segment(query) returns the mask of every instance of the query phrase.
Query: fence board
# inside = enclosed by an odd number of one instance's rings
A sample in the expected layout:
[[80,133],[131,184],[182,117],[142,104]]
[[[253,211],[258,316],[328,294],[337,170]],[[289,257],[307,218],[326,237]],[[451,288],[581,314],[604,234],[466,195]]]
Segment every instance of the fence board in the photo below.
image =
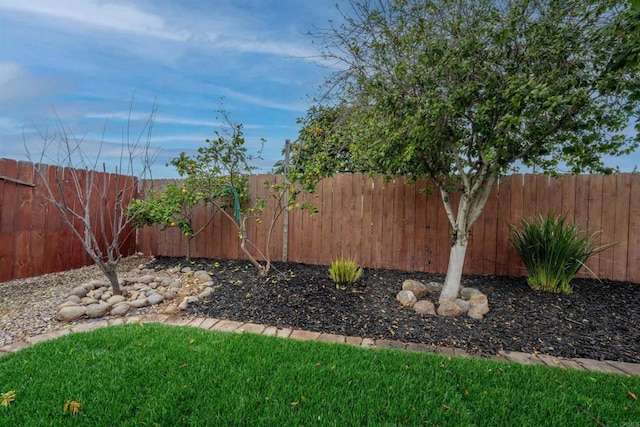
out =
[[629,213],[629,234],[628,259],[627,263],[628,269],[627,280],[636,283],[640,283],[640,209],[640,173],[631,174],[631,189]]
[[632,225],[630,221],[630,203],[632,175],[626,174],[616,175],[615,219],[614,234],[613,242],[616,244],[611,250],[613,251],[613,270],[611,278],[615,280],[626,280],[628,268],[628,252],[630,232]]
[[[509,182],[511,194],[510,209],[505,214],[508,212],[509,218],[509,223],[513,226],[520,227],[520,221],[525,213],[524,206],[524,185],[525,175],[518,174],[511,177]],[[508,268],[508,274],[520,276],[524,274],[524,268],[521,260],[515,249],[511,244],[507,247],[509,263]],[[529,210],[527,213],[531,213]]]
[[373,178],[372,186],[372,215],[371,236],[370,240],[372,247],[372,267],[377,268],[383,267],[383,251],[384,241],[383,237],[384,199],[384,182],[382,176],[377,176]]
[[[616,204],[617,178],[613,175],[603,177],[602,205],[601,220],[598,226],[602,229],[601,239],[601,243],[605,244],[615,242]],[[599,274],[608,277],[613,277],[613,247],[597,255],[600,261]],[[605,189],[612,189],[612,191],[605,191]]]
[[[14,259],[13,250],[14,241],[13,237],[14,227],[14,214],[15,210],[18,184],[11,182],[0,180],[2,183],[3,194],[2,203],[0,206],[0,279],[5,281],[15,277],[13,270]],[[14,178],[17,174],[17,162],[12,160],[2,159],[0,166],[0,171],[3,175]]]

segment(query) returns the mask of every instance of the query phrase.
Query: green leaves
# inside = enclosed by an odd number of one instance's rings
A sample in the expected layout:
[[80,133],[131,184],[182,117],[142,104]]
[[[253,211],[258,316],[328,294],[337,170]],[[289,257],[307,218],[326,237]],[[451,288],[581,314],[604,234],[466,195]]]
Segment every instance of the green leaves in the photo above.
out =
[[572,293],[572,288],[570,282],[591,256],[612,246],[612,244],[598,244],[596,240],[597,233],[588,235],[574,224],[567,223],[566,215],[557,215],[551,214],[545,218],[541,215],[533,219],[521,219],[521,229],[512,228],[510,237],[510,241],[520,256],[528,272],[528,283],[533,289],[559,293]]
[[341,257],[330,264],[329,274],[338,289],[345,290],[347,285],[355,283],[362,275],[363,269],[357,265],[355,259],[345,259],[342,254]]

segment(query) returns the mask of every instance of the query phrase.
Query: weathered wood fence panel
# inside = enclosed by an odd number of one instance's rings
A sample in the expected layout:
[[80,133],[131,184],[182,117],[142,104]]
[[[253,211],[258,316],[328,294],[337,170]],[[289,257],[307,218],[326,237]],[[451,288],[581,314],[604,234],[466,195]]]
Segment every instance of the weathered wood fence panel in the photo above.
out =
[[[355,257],[360,265],[376,268],[394,268],[411,271],[446,272],[450,245],[450,226],[438,191],[421,192],[430,185],[424,180],[408,186],[402,177],[386,182],[379,176],[370,178],[360,174],[342,174],[320,181],[317,193],[301,197],[301,202],[309,201],[318,208],[319,212],[311,217],[307,211],[293,210],[289,212],[288,247],[288,261],[327,265],[342,254]],[[521,218],[553,212],[567,214],[568,219],[593,232],[598,232],[598,241],[618,243],[587,262],[587,267],[601,278],[640,283],[640,174],[566,176],[556,179],[543,175],[524,174],[505,177],[493,188],[484,211],[473,228],[463,274],[525,275],[525,271],[517,254],[508,242],[510,225],[519,225]],[[205,231],[196,238],[192,257],[243,258],[238,246],[237,232],[223,215],[218,214]],[[262,216],[263,223],[249,222],[248,233],[254,245],[251,250],[255,256],[265,249],[268,226],[275,208],[274,200],[265,188],[264,181],[281,182],[281,176],[259,175],[250,178],[251,193],[267,200],[267,208]],[[149,227],[139,232],[138,249],[145,253],[176,256],[184,254],[183,239],[174,229],[159,233],[157,228]],[[270,246],[271,259],[282,260],[282,220],[280,216]],[[451,198],[456,206],[459,197],[455,195]],[[588,271],[584,268],[580,275],[586,278]]]
[[[355,257],[362,266],[445,273],[447,268],[450,244],[450,226],[438,191],[421,192],[430,185],[424,180],[408,186],[402,177],[387,182],[380,176],[370,178],[360,174],[343,174],[320,181],[317,193],[302,196],[300,202],[310,201],[319,211],[311,217],[308,212],[295,209],[289,212],[289,226],[287,235],[288,261],[327,265],[342,254]],[[473,228],[464,269],[464,274],[525,275],[522,263],[508,241],[510,225],[518,225],[521,218],[554,211],[567,214],[568,219],[598,234],[599,242],[617,242],[614,246],[588,262],[587,267],[602,278],[640,283],[640,174],[566,176],[556,179],[541,175],[514,175],[503,178],[493,189],[483,213]],[[50,180],[64,169],[0,158],[0,181],[0,282],[88,265],[91,261],[62,219],[56,208],[48,202],[45,189],[34,174],[34,167],[40,167]],[[197,229],[213,216],[205,230],[192,240],[192,257],[244,258],[240,250],[237,230],[226,216],[209,208],[208,213],[202,209],[196,212],[195,223]],[[184,237],[177,228],[146,227],[123,241],[123,253],[128,254],[135,250],[157,255],[182,256],[186,253]],[[258,175],[250,178],[251,197],[261,197],[268,201],[260,223],[249,219],[247,230],[251,240],[249,251],[258,258],[265,252],[271,218],[277,213],[276,203],[264,183],[281,183],[282,176]],[[281,260],[283,252],[283,215],[279,215],[268,250],[272,260]],[[136,179],[109,174],[99,174],[101,185],[114,186],[117,179]],[[115,189],[105,198],[94,197],[91,208],[97,210],[100,205],[113,203]],[[157,180],[143,184],[161,188],[171,180]],[[70,186],[64,193],[75,203],[79,202]],[[588,271],[584,268],[580,275],[586,276]],[[459,197],[452,197],[455,206]]]
[[[73,234],[62,218],[56,207],[49,202],[45,187],[35,173],[34,168],[40,168],[51,183],[57,173],[64,177],[69,176],[70,170],[62,168],[7,159],[0,159],[0,218],[0,282],[76,268],[94,263],[82,248],[81,243]],[[113,212],[116,188],[124,188],[137,191],[137,178],[112,174],[96,173],[96,184],[109,189],[107,198],[102,199],[95,192],[90,205],[94,214],[102,207],[106,206],[106,212]],[[121,249],[123,254],[131,254],[135,249],[136,243],[134,230],[130,229],[121,234],[123,238]],[[77,193],[70,182],[64,191],[70,205],[79,204]],[[81,185],[85,186],[86,171],[76,170]],[[106,236],[112,236],[113,232],[110,223],[105,223]],[[125,196],[125,203],[135,196],[134,192],[129,191]],[[75,221],[76,229],[81,230],[79,222]],[[59,194],[58,189],[53,185],[54,194]],[[93,226],[96,231],[100,223],[96,222]],[[157,237],[150,235],[149,239]]]

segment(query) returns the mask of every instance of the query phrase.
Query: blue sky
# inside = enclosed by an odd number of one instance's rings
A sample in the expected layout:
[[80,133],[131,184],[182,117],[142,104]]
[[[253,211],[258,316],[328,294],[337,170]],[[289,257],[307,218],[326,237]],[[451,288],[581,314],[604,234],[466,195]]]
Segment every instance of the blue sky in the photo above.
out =
[[[95,154],[100,141],[104,141],[101,158],[107,162],[118,157],[132,99],[135,94],[130,123],[132,138],[139,134],[156,98],[158,109],[150,144],[159,151],[153,174],[155,178],[175,178],[175,169],[163,165],[181,152],[193,153],[220,125],[217,112],[221,100],[232,121],[243,124],[249,150],[255,153],[262,137],[266,139],[262,160],[255,163],[261,171],[268,171],[280,157],[285,139],[295,140],[298,134],[297,118],[305,114],[318,87],[332,70],[318,64],[318,52],[305,32],[315,27],[326,27],[329,20],[340,18],[332,0],[0,0],[0,157],[25,159],[24,141],[37,160],[43,141],[38,132],[55,127],[54,112],[82,143],[83,151],[90,155]],[[640,163],[638,152],[624,158],[607,159],[607,163],[620,166],[622,171],[630,171]]]
[[106,160],[118,154],[132,99],[135,93],[131,123],[132,137],[141,130],[156,98],[158,107],[151,143],[160,152],[154,168],[154,178],[175,176],[174,169],[163,165],[182,151],[193,153],[218,128],[220,99],[233,122],[243,123],[249,151],[256,151],[261,137],[267,140],[259,167],[266,171],[280,158],[285,139],[296,140],[299,128],[295,119],[304,115],[318,87],[332,70],[319,65],[318,52],[305,32],[316,26],[326,27],[329,20],[338,17],[333,0],[191,0],[185,1],[151,0],[0,0],[0,157],[25,159],[24,140],[37,159],[43,142],[36,130],[44,131],[55,126],[54,112],[82,142],[83,152],[95,153],[97,143],[104,139],[102,157]]

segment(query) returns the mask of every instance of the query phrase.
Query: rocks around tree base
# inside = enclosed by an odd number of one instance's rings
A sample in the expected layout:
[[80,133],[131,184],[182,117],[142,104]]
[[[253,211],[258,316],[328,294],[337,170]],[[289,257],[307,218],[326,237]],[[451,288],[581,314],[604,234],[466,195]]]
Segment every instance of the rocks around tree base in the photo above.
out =
[[[177,279],[173,277],[150,274],[146,274],[136,277],[128,277],[121,280],[121,295],[113,295],[111,287],[107,281],[93,280],[72,289],[62,303],[57,308],[56,318],[60,321],[69,322],[85,317],[91,319],[95,319],[109,315],[114,316],[124,316],[136,309],[159,304],[177,297],[187,295],[177,308],[181,310],[186,310],[188,305],[199,300],[197,296],[188,294],[192,292],[200,293],[199,297],[204,297],[211,293],[212,279],[206,271],[199,271],[194,274],[190,271],[180,272],[176,271],[172,273],[167,270],[167,274],[184,274],[182,278]],[[188,290],[189,286],[183,287],[183,280],[191,283],[193,289]],[[143,266],[138,270],[144,270]]]
[[424,299],[419,299],[425,296],[437,296],[442,291],[443,285],[435,282],[430,282],[426,285],[414,280],[405,280],[402,285],[402,290],[395,296],[402,306],[413,307],[417,314],[426,315],[437,315],[449,317],[456,317],[466,314],[470,317],[477,320],[481,320],[489,311],[488,298],[477,289],[463,287],[460,292],[460,298],[453,301],[448,301],[440,303],[436,310],[434,302]]

